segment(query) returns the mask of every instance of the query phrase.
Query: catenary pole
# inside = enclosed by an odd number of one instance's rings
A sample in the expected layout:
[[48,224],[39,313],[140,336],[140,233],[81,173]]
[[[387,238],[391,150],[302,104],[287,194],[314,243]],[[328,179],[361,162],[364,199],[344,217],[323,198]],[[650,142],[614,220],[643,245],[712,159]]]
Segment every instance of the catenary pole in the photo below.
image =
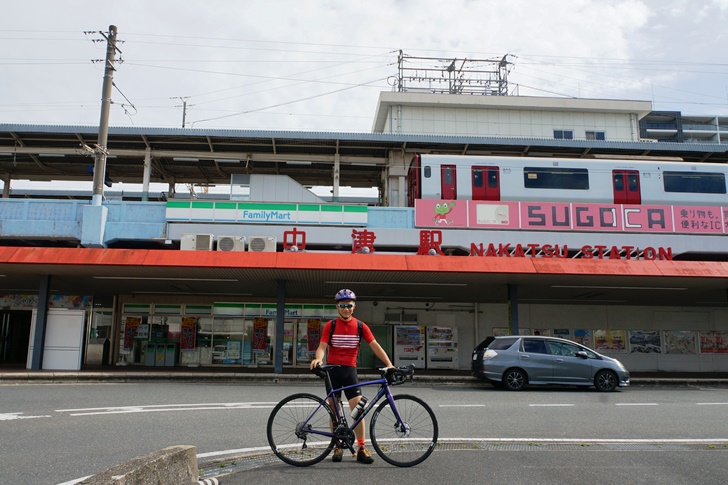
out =
[[108,130],[110,108],[115,56],[117,49],[116,45],[117,27],[110,24],[107,40],[107,49],[102,90],[101,111],[99,127],[98,144],[95,150],[95,157],[93,179],[92,205],[100,206],[102,202],[105,178],[107,152]]

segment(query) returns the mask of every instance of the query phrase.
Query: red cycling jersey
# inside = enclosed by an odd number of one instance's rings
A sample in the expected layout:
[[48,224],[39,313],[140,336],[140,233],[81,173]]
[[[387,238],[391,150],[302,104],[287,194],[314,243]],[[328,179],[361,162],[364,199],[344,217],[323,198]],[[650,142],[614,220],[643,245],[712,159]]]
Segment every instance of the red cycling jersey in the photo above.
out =
[[[328,347],[328,351],[327,364],[342,365],[356,367],[356,363],[359,345],[358,320],[352,317],[349,321],[342,320],[339,316],[336,321],[335,332],[331,337],[331,321],[327,322],[322,330],[321,341],[327,343]],[[375,339],[369,327],[366,323],[362,322],[362,338],[365,342],[370,343]]]

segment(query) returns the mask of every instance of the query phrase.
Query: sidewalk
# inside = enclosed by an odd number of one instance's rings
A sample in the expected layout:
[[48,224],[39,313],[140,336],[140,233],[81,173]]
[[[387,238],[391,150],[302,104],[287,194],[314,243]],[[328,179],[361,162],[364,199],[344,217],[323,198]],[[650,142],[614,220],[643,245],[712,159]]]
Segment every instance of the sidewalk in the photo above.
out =
[[[256,368],[227,367],[213,368],[121,366],[85,366],[79,371],[28,370],[18,367],[0,367],[0,384],[17,383],[92,382],[235,382],[246,383],[314,382],[320,379],[303,368],[284,368],[282,374],[275,374],[271,368]],[[668,385],[674,386],[707,385],[728,386],[728,372],[704,373],[633,372],[631,376],[631,386],[647,386]],[[450,371],[444,370],[416,370],[414,383],[443,385],[488,386],[485,382],[473,378],[467,370]],[[359,376],[378,376],[377,370],[359,369]]]

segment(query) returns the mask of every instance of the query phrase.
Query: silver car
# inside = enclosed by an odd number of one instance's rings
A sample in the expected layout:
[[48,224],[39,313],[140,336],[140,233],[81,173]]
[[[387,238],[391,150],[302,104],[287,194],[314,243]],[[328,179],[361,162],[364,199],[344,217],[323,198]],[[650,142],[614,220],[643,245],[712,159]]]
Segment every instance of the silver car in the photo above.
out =
[[612,391],[629,385],[630,374],[618,360],[600,354],[586,347],[571,341],[553,337],[516,335],[514,336],[490,337],[477,346],[473,353],[471,367],[473,376],[514,391],[522,390],[526,385],[544,385],[555,384],[562,385],[595,386],[597,390],[604,392]]

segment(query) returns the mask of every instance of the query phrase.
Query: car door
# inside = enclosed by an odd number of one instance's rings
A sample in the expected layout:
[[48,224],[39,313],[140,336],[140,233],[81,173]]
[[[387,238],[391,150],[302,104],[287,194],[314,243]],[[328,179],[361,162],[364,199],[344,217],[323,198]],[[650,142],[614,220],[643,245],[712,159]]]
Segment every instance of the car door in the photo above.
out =
[[543,382],[551,382],[553,378],[553,356],[549,354],[543,339],[524,338],[519,355],[520,366],[526,371],[530,383]]
[[576,354],[583,349],[577,345],[553,341],[549,341],[547,344],[549,350],[553,357],[553,373],[555,381],[566,384],[591,384],[592,376],[592,370],[591,359],[581,357]]

